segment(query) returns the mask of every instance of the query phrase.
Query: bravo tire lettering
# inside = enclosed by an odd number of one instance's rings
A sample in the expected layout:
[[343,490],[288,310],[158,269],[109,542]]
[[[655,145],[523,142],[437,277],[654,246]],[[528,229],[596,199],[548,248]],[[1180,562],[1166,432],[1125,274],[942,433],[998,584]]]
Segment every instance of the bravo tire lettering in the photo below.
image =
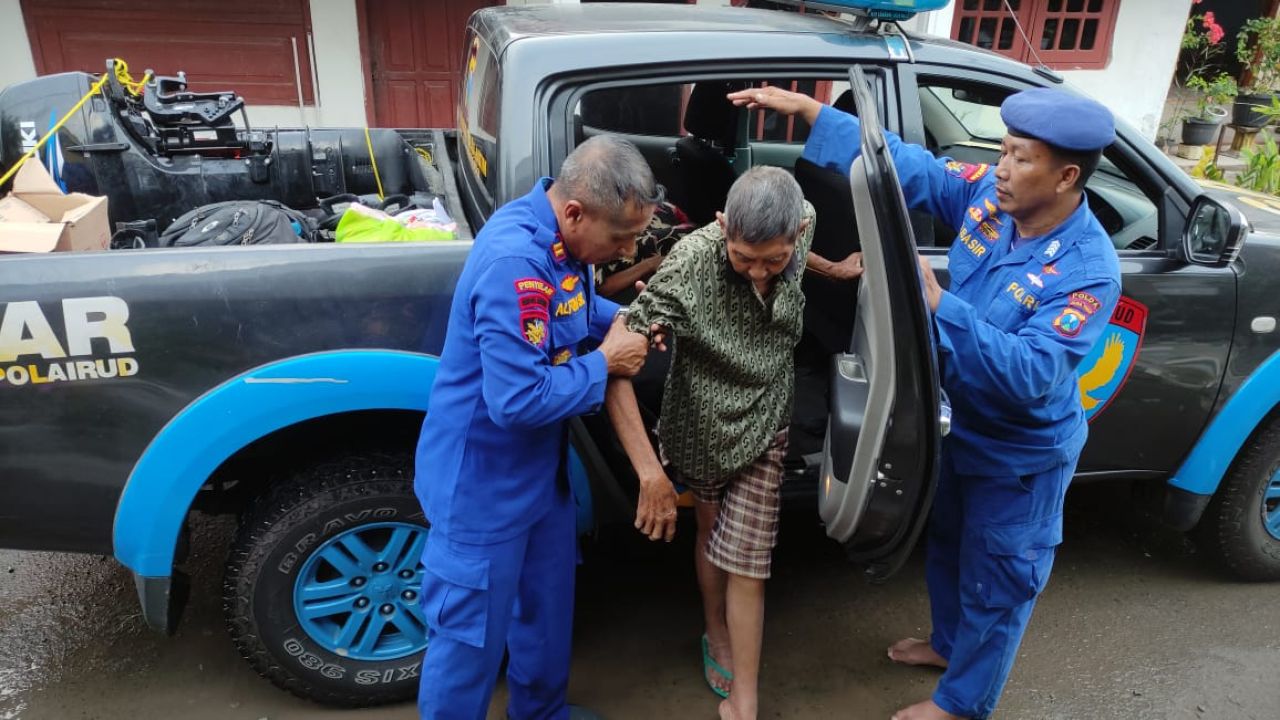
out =
[[[128,326],[129,307],[123,299],[111,296],[83,297],[61,300],[62,336],[58,335],[40,304],[35,301],[16,301],[7,303],[0,318],[0,382],[16,386],[129,377],[138,374],[139,364],[133,356],[135,348]],[[98,340],[98,357],[94,357],[94,340]],[[116,357],[101,357],[102,353]]]
[[291,551],[285,554],[277,566],[277,571],[283,574],[291,573],[301,558],[322,538],[348,527],[374,521],[383,521],[396,518],[399,512],[394,508],[375,508],[345,514],[340,518],[335,518],[328,521],[320,533],[307,533],[295,543]]
[[407,666],[380,671],[374,670],[359,670],[354,677],[356,683],[362,685],[372,685],[392,683],[418,678],[421,665],[421,661]]
[[328,520],[320,534],[326,536],[336,531],[354,525],[362,524],[367,521],[383,521],[397,517],[397,511],[393,508],[378,508],[363,510],[358,512],[345,514],[341,517]]
[[327,663],[321,658],[307,650],[296,638],[288,638],[282,646],[287,653],[297,659],[302,666],[308,669],[317,671],[324,677],[337,680],[343,679],[347,673],[347,669],[334,663]]

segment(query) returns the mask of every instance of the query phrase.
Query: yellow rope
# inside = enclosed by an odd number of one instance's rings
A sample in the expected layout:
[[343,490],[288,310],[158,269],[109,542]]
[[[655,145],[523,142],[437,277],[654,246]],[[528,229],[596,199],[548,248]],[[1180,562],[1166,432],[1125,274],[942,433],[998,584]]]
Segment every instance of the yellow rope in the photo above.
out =
[[[43,147],[50,138],[55,136],[57,131],[77,112],[90,97],[99,92],[108,79],[108,75],[105,73],[90,89],[55,125],[51,130],[47,133],[7,171],[0,178],[0,186],[4,185],[21,167]],[[136,96],[140,93],[142,88],[150,77],[150,72],[146,73],[142,81],[136,83],[129,74],[126,63],[121,59],[116,59],[115,70],[115,77],[129,92]]]
[[128,71],[128,65],[123,59],[115,58],[115,76],[118,81],[131,95],[138,96],[151,76],[149,71],[145,73],[142,80],[135,82]]
[[379,200],[385,199],[382,185],[370,137],[369,129],[366,125],[364,129],[365,139],[375,178]]

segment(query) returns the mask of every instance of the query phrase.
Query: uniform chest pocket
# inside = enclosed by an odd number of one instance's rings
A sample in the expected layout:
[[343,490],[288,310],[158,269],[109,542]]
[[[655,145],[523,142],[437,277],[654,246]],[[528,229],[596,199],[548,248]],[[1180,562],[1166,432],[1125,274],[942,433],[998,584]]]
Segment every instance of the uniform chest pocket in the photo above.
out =
[[1000,292],[991,302],[987,315],[988,322],[1008,332],[1015,332],[1023,327],[1039,307],[1040,297],[1036,294],[1016,283],[1005,283]]
[[567,349],[576,352],[578,347],[588,336],[587,309],[583,307],[566,314],[560,314],[560,310],[568,301],[558,297],[553,305],[551,321],[551,340],[550,347],[554,349],[553,355]]
[[949,289],[953,290],[964,284],[978,266],[978,261],[966,253],[952,253],[948,260]]

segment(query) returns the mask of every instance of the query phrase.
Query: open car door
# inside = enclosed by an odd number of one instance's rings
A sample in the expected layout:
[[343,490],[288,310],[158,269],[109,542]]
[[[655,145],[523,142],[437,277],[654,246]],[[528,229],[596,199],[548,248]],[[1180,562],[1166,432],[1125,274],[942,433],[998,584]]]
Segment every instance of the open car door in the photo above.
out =
[[819,491],[819,510],[828,535],[844,545],[852,560],[868,563],[868,571],[876,580],[887,577],[901,568],[925,525],[937,481],[941,438],[949,419],[949,410],[942,401],[931,317],[923,294],[914,236],[895,167],[879,121],[879,112],[866,70],[855,65],[849,75],[861,128],[861,152],[850,169],[850,183],[864,261],[850,348],[833,358],[828,426]]

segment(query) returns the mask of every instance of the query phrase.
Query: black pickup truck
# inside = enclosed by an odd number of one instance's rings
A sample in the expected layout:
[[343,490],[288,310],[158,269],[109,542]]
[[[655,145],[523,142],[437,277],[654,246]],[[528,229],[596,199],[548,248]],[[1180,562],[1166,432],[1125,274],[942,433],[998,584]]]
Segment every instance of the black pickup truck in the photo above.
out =
[[[236,128],[228,118],[240,108],[235,93],[196,95],[158,78],[137,97],[112,79],[59,133],[69,188],[108,196],[112,221],[167,223],[198,204],[238,198],[272,198],[306,211],[336,193],[422,193],[442,196],[462,226],[459,241],[360,245],[341,242],[0,256],[0,547],[112,554],[135,577],[144,617],[156,629],[172,630],[182,609],[186,525],[193,512],[238,514],[241,523],[225,568],[225,610],[231,638],[256,669],[284,689],[330,704],[371,704],[412,696],[427,635],[416,597],[426,522],[412,492],[412,452],[431,394],[451,296],[472,235],[495,209],[554,171],[574,145],[594,133],[622,133],[640,147],[674,200],[697,220],[709,220],[736,175],[759,163],[792,169],[819,212],[815,250],[833,258],[861,248],[869,270],[857,288],[807,281],[806,335],[796,356],[798,385],[789,471],[801,502],[815,503],[829,534],[875,575],[891,573],[911,549],[928,512],[946,414],[914,255],[925,253],[943,275],[953,227],[905,208],[880,127],[960,162],[992,161],[1002,132],[997,110],[1002,98],[1023,88],[1060,84],[1058,77],[949,40],[904,34],[892,21],[702,6],[588,5],[488,8],[471,17],[456,130]],[[1198,526],[1225,566],[1246,579],[1280,578],[1280,358],[1277,217],[1272,201],[1246,197],[1250,219],[1188,178],[1134,130],[1122,125],[1087,193],[1122,258],[1124,298],[1077,380],[1092,429],[1077,480],[1147,480],[1163,489],[1167,520],[1183,530]],[[863,155],[846,174],[824,174],[801,159],[804,122],[731,107],[725,91],[766,83],[804,90],[861,116]],[[607,423],[592,416],[573,422],[571,468],[582,530],[632,517],[637,485]],[[0,168],[23,152],[24,126],[66,111],[95,81],[87,73],[45,77],[0,91]]]

